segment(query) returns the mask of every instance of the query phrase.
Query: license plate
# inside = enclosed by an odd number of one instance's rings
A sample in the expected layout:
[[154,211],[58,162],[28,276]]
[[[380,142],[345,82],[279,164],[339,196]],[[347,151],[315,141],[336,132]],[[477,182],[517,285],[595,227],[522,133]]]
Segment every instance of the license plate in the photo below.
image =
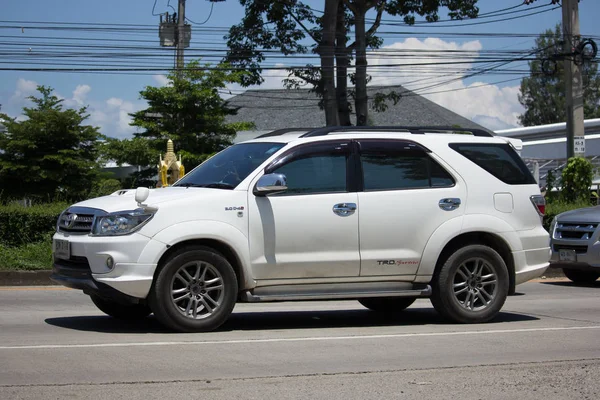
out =
[[559,253],[559,259],[560,261],[569,262],[576,262],[577,260],[576,251],[574,250],[560,250]]
[[70,253],[70,242],[66,240],[55,239],[53,242],[54,254],[56,257],[64,259],[69,259],[71,254]]

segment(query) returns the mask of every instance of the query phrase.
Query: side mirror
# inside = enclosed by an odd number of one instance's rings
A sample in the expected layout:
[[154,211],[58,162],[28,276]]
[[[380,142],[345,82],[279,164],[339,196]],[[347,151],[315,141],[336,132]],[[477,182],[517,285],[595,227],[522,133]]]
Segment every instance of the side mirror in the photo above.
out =
[[135,193],[135,200],[138,204],[138,206],[142,206],[144,201],[149,197],[150,192],[148,188],[144,187],[138,187]]
[[265,196],[269,194],[278,193],[287,190],[287,180],[286,175],[282,174],[273,173],[264,175],[259,179],[253,191],[254,195],[259,196]]

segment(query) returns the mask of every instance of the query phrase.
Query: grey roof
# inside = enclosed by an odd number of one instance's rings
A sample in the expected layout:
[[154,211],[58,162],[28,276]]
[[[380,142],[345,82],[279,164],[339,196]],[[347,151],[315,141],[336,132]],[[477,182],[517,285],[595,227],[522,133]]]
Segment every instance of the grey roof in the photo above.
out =
[[[239,107],[237,115],[228,117],[226,122],[254,122],[258,131],[268,131],[293,127],[313,128],[325,126],[325,120],[324,111],[319,108],[317,96],[306,89],[249,90],[229,99],[230,106]],[[453,126],[457,125],[464,128],[472,128],[487,129],[480,125],[398,85],[396,86],[368,86],[368,94],[371,99],[375,93],[389,93],[393,91],[402,95],[396,106],[389,100],[387,110],[383,112],[376,112],[370,108],[369,121],[371,125],[386,126],[400,125],[407,126]],[[355,123],[355,115],[351,114],[352,122]]]

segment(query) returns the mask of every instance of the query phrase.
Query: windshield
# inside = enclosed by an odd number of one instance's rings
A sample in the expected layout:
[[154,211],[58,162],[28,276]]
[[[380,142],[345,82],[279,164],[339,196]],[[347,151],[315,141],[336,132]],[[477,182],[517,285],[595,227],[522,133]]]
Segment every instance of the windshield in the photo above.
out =
[[285,145],[285,143],[247,143],[234,145],[226,149],[207,160],[186,175],[173,186],[196,187],[206,187],[228,189],[233,189],[253,171],[272,155]]

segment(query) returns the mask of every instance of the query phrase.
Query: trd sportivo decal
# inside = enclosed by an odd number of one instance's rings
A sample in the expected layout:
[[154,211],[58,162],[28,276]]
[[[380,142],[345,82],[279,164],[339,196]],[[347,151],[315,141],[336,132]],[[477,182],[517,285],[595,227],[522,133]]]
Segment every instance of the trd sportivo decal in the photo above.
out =
[[235,206],[233,207],[225,207],[225,211],[242,211],[244,210],[244,206],[235,207]]
[[378,265],[418,265],[420,261],[416,260],[378,260],[376,261]]

